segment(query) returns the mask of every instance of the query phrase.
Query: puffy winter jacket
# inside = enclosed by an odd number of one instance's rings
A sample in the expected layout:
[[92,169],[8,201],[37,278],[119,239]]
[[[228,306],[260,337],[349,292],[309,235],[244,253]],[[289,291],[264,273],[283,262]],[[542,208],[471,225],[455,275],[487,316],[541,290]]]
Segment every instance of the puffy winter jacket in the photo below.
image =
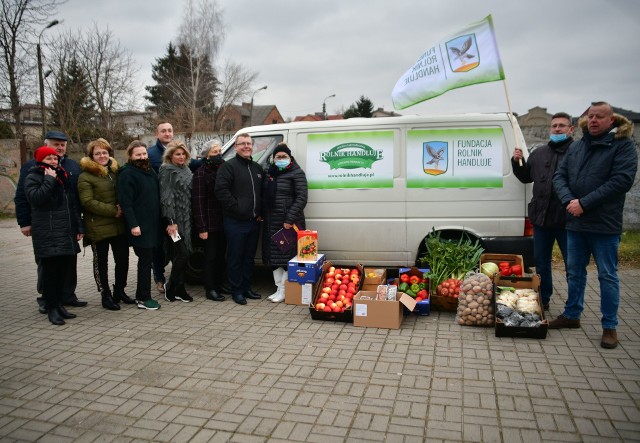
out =
[[[284,227],[283,223],[294,224],[301,229],[305,229],[305,222],[304,209],[307,203],[308,192],[306,175],[300,166],[294,161],[288,169],[278,174],[265,173],[263,192],[263,212],[264,216],[262,253],[263,263],[275,266],[286,266],[289,260],[297,254],[297,249],[293,247],[290,251],[282,252],[278,246],[271,240],[271,236]],[[275,181],[275,193],[272,197],[268,191],[269,181]]]
[[77,254],[80,250],[77,238],[77,233],[84,233],[76,196],[68,181],[65,187],[55,178],[44,174],[44,164],[38,162],[26,176],[24,182],[24,193],[31,207],[31,233],[35,257],[45,258]]
[[226,162],[219,168],[215,186],[215,192],[222,205],[224,216],[233,218],[239,220],[251,220],[261,215],[261,200],[263,171],[259,164],[250,159],[246,159],[236,154],[235,157]]
[[613,127],[609,132],[599,137],[589,135],[586,118],[579,123],[584,134],[583,139],[573,142],[554,176],[554,186],[562,205],[566,207],[570,201],[578,198],[584,213],[577,218],[568,213],[566,229],[576,231],[609,234],[621,234],[625,195],[633,184],[636,175],[638,158],[636,147],[631,137],[633,130],[633,124],[623,116],[614,113],[615,121]]
[[118,164],[115,159],[111,158],[108,167],[102,166],[88,157],[83,157],[79,163],[83,171],[78,180],[78,193],[84,216],[83,218],[87,240],[94,243],[109,238],[125,234],[127,230],[123,216],[116,218],[117,210],[117,178]]
[[528,217],[534,225],[547,228],[565,228],[567,211],[558,198],[553,186],[553,175],[564,156],[573,139],[571,138],[561,143],[550,142],[533,150],[527,160],[523,162],[522,166],[512,158],[511,162],[514,175],[523,183],[533,183],[533,195],[528,207]]

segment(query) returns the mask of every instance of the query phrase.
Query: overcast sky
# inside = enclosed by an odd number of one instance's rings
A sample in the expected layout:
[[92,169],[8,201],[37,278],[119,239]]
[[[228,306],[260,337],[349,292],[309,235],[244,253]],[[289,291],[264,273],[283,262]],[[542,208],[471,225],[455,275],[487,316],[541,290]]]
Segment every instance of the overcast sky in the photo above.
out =
[[[224,10],[227,33],[220,60],[231,59],[260,72],[254,89],[267,85],[268,89],[255,94],[255,105],[275,104],[285,119],[320,111],[325,97],[336,94],[326,101],[329,114],[345,109],[363,95],[370,98],[376,107],[392,110],[391,92],[397,80],[417,59],[424,50],[468,24],[492,14],[513,111],[522,115],[535,106],[546,107],[550,113],[564,111],[579,115],[593,100],[605,100],[618,107],[640,112],[640,0],[537,0],[533,1],[475,0],[430,1],[426,0],[268,0],[217,0]],[[151,67],[157,57],[165,55],[168,42],[176,40],[185,0],[68,0],[52,18],[63,19],[64,23],[46,32],[54,35],[59,30],[87,27],[95,20],[101,28],[108,26],[139,63],[140,108],[145,107],[143,86],[151,83]],[[508,107],[502,81],[459,89],[403,110],[401,114],[424,114],[507,111]]]

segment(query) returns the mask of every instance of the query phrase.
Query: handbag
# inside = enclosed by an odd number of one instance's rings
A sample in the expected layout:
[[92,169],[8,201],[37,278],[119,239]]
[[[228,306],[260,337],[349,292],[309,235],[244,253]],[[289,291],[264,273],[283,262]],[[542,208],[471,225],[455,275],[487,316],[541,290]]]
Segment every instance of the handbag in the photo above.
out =
[[285,253],[289,251],[297,246],[297,234],[298,228],[294,223],[293,228],[289,229],[282,228],[272,235],[271,239],[276,245],[280,250],[281,252]]

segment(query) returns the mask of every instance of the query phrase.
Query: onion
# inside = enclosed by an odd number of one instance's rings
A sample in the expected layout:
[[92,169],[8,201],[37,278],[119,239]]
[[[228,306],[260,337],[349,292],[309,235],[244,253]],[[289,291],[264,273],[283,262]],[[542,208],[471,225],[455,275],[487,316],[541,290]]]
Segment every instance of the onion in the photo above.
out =
[[493,278],[494,274],[499,272],[499,268],[498,265],[492,262],[486,262],[481,265],[481,272],[491,278]]

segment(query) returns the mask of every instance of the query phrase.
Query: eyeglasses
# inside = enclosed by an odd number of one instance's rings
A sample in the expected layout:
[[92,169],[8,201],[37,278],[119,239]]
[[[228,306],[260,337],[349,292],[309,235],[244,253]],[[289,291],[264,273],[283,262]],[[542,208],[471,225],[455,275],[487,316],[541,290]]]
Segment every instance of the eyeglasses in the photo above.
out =
[[236,146],[252,146],[252,142],[236,142]]

